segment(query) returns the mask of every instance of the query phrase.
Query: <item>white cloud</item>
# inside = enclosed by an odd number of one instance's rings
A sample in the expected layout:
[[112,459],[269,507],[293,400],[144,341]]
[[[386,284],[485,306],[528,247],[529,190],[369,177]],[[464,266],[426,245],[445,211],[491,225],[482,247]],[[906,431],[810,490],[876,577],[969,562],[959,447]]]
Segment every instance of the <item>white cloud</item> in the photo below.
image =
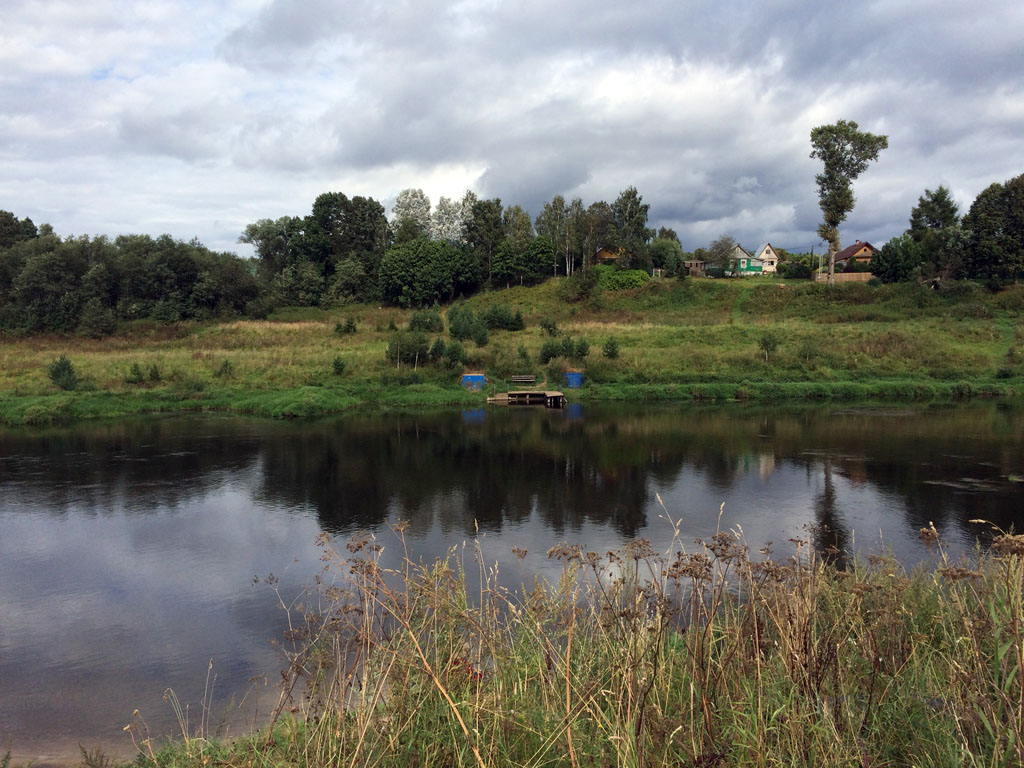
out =
[[555,194],[607,200],[634,184],[651,206],[652,223],[673,226],[692,249],[729,227],[741,242],[760,241],[778,231],[802,248],[816,240],[815,163],[808,158],[810,128],[842,118],[890,135],[890,147],[856,185],[860,202],[843,231],[880,242],[904,229],[909,210],[926,186],[949,185],[965,207],[983,187],[1021,173],[1024,95],[1019,82],[1019,40],[1024,28],[1022,7],[1000,0],[984,9],[884,2],[839,10],[804,0],[783,0],[768,7],[734,3],[662,4],[457,2],[234,0],[230,2],[10,1],[0,33],[0,163],[0,207],[55,225],[58,232],[162,232],[228,250],[248,220],[306,213],[317,194],[331,189],[389,200],[403,187],[422,187],[432,198],[460,196],[467,186],[535,211]]

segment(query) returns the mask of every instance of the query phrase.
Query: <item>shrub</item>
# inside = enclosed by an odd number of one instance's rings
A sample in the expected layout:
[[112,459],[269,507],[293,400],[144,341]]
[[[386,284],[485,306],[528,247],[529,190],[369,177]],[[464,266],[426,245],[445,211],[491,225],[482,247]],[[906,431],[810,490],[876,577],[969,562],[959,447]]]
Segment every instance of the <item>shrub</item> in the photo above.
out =
[[389,343],[386,353],[386,359],[390,362],[399,365],[403,363],[415,366],[429,361],[430,342],[426,334],[420,331],[402,331],[393,335]]
[[973,389],[971,383],[964,381],[953,383],[950,392],[953,398],[958,399],[970,399],[973,395]]
[[601,291],[600,278],[596,267],[586,267],[576,271],[559,284],[558,297],[567,302],[574,303],[582,302],[597,297]]
[[70,360],[66,355],[62,355],[54,360],[48,368],[48,375],[53,384],[62,390],[68,391],[75,390],[78,386],[80,382],[78,377]]
[[538,359],[541,365],[546,365],[553,359],[562,355],[562,344],[558,341],[554,339],[549,339],[544,341],[540,351]]
[[780,340],[777,335],[770,331],[762,335],[757,344],[764,354],[766,363],[769,358],[778,348],[780,344]]
[[454,341],[446,346],[443,355],[443,359],[448,367],[453,368],[464,366],[466,362],[466,354],[462,344],[458,341]]
[[131,365],[125,378],[125,382],[131,384],[139,384],[146,380],[140,364],[136,362]]
[[153,383],[160,382],[161,380],[161,374],[157,365],[153,363],[150,368],[148,374],[149,381]]
[[441,316],[437,309],[426,309],[414,311],[411,315],[408,324],[409,330],[416,331],[423,331],[429,333],[442,333],[444,329],[444,325]]
[[228,360],[224,360],[217,370],[214,372],[214,376],[218,378],[232,378],[234,373],[233,364]]
[[341,376],[345,373],[346,367],[346,363],[340,356],[336,356],[332,362],[332,371],[335,376]]
[[437,362],[445,355],[446,349],[446,345],[442,337],[436,337],[427,354],[431,362]]
[[624,270],[604,265],[600,265],[595,268],[598,278],[598,284],[602,290],[617,291],[637,288],[642,286],[650,280],[651,276],[644,270]]
[[350,317],[345,320],[344,324],[340,322],[335,323],[334,333],[337,335],[349,335],[357,333],[357,327],[354,319]]
[[488,344],[487,326],[481,317],[477,317],[471,308],[461,305],[457,305],[448,310],[448,317],[449,333],[451,338],[463,341],[473,339],[480,347]]
[[612,360],[617,359],[620,353],[619,343],[617,341],[614,337],[609,337],[603,345],[603,353],[605,358]]
[[116,328],[116,320],[113,310],[105,306],[98,298],[93,298],[86,301],[82,309],[78,330],[80,334],[94,338],[100,338],[111,335]]
[[553,337],[557,335],[558,330],[556,322],[552,319],[548,318],[543,318],[540,322],[540,326],[542,329],[548,336]]
[[482,319],[487,328],[491,330],[499,329],[513,331],[519,331],[525,329],[525,324],[521,312],[517,310],[514,314],[507,307],[495,305],[488,308],[482,315]]
[[585,339],[581,338],[576,341],[572,357],[574,360],[583,361],[589,354],[590,345]]

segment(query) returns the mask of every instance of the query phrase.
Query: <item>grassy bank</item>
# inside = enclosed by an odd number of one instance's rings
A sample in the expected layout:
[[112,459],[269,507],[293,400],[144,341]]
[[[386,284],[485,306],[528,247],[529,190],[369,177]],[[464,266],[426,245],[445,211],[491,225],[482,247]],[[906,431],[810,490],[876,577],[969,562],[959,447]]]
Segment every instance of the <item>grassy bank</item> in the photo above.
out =
[[[758,278],[743,280],[657,280],[635,290],[605,293],[579,304],[564,301],[558,281],[478,295],[466,303],[479,312],[495,304],[522,311],[527,326],[522,332],[493,330],[485,347],[466,341],[466,369],[486,371],[490,389],[505,389],[512,374],[535,373],[539,384],[561,388],[560,371],[569,366],[584,370],[586,385],[574,398],[603,400],[672,399],[676,400],[915,399],[1014,396],[1024,393],[1024,285],[993,294],[973,285],[953,286],[939,292],[916,286],[837,285],[831,292],[823,286]],[[464,393],[456,383],[463,366],[391,364],[385,356],[396,329],[407,327],[410,311],[352,305],[334,310],[284,309],[268,320],[176,325],[134,324],[103,340],[58,337],[0,338],[0,423],[41,424],[131,413],[207,409],[230,410],[276,417],[317,416],[360,405],[392,407],[481,403],[485,395]],[[545,342],[566,337],[586,341],[591,349],[583,360],[540,361]],[[80,380],[73,391],[61,391],[47,376],[47,367],[60,355],[68,355]],[[602,353],[608,339],[615,339],[617,357]],[[355,332],[339,332],[350,319]]]
[[[426,564],[408,556],[394,569],[384,566],[376,540],[350,541],[342,553],[325,541],[325,569],[319,590],[304,614],[293,614],[280,702],[268,730],[231,744],[214,743],[200,731],[164,747],[148,741],[141,718],[130,730],[145,766],[463,765],[468,766],[678,766],[1019,765],[1024,759],[1024,558],[1024,538],[997,534],[991,553],[971,563],[949,563],[937,548],[934,567],[909,573],[883,556],[839,568],[797,542],[797,555],[783,562],[751,558],[735,533],[720,533],[710,541],[655,554],[642,539],[606,556],[561,544],[547,553],[562,564],[561,579],[508,590],[478,547]],[[921,536],[935,543],[932,527]]]

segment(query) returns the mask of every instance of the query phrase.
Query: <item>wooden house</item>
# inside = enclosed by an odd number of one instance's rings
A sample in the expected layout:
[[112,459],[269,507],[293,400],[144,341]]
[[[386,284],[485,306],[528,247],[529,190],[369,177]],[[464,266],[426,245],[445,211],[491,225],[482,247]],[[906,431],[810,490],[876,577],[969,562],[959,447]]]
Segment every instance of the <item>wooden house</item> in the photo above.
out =
[[769,242],[767,242],[754,252],[754,258],[760,260],[762,265],[762,272],[765,274],[773,274],[777,272],[777,268],[780,261],[780,256]]
[[848,246],[836,254],[836,264],[846,266],[851,260],[856,263],[863,264],[869,264],[878,250],[868,242],[863,242],[858,240],[853,244]]

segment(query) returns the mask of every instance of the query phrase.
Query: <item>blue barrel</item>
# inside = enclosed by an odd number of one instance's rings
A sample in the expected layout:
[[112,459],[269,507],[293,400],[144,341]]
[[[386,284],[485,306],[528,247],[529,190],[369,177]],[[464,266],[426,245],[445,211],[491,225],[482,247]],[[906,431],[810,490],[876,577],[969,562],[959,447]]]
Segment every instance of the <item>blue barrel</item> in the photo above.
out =
[[563,373],[567,389],[577,389],[582,386],[583,378],[583,373],[581,372],[568,371]]
[[486,382],[486,378],[484,374],[480,373],[464,373],[461,378],[461,385],[467,389],[477,391],[482,390]]

